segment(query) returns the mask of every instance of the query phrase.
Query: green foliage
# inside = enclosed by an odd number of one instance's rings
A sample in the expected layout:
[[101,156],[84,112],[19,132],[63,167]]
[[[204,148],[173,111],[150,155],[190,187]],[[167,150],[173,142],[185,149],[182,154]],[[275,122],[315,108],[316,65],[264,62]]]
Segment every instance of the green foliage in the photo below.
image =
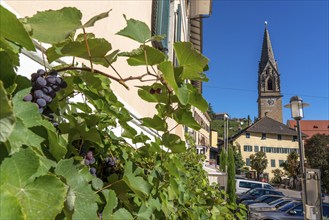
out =
[[257,178],[259,181],[260,174],[262,174],[264,170],[265,170],[268,164],[268,159],[267,161],[266,153],[262,151],[260,151],[255,154],[251,154],[250,157],[250,165],[251,169],[255,170],[257,173]]
[[232,146],[230,146],[228,150],[228,156],[227,175],[227,188],[226,193],[227,191],[229,201],[233,204],[236,200],[236,193],[235,174],[236,167],[235,169],[234,152],[234,150]]
[[300,169],[299,161],[298,160],[299,156],[297,152],[296,151],[292,151],[287,157],[287,161],[286,161],[283,163],[282,164],[283,170],[284,168],[285,173],[288,177],[293,178],[293,184],[292,188],[295,189],[296,189],[296,183],[298,176],[300,173],[299,169]]
[[327,193],[329,192],[329,135],[321,134],[317,134],[306,140],[305,147],[305,155],[307,159],[307,164],[312,168],[316,169],[320,169],[321,173],[321,178],[322,190]]
[[[228,125],[228,137],[230,137],[234,135],[240,131],[242,129],[246,128],[248,125],[247,120],[244,120],[244,122],[241,126],[241,123],[233,120],[229,120]],[[218,136],[222,138],[224,137],[224,120],[217,120],[217,119],[211,121],[211,129],[212,129],[218,132]],[[227,123],[226,120],[225,122]]]
[[222,149],[220,155],[220,162],[219,160],[220,165],[220,169],[222,172],[226,172],[227,162],[227,154],[225,150],[226,149]]
[[274,173],[274,177],[272,177],[271,182],[274,184],[281,184],[282,180],[282,178],[284,175],[284,173],[281,169],[277,168],[273,170],[272,171],[273,175]]
[[233,150],[235,164],[235,168],[236,172],[240,171],[245,164],[245,163],[242,157],[240,145],[236,145],[238,146],[233,146],[234,152]]
[[[203,219],[245,219],[245,207],[227,203],[225,192],[218,190],[218,185],[210,186],[201,162],[203,158],[197,154],[191,140],[187,138],[190,146],[178,136],[171,134],[165,119],[171,118],[179,124],[196,129],[201,128],[192,115],[191,109],[193,105],[203,111],[207,111],[208,105],[199,92],[187,82],[193,79],[205,79],[202,73],[209,60],[194,50],[191,44],[182,42],[174,45],[180,66],[174,67],[163,53],[144,43],[162,38],[151,35],[149,29],[144,23],[131,19],[127,20],[127,27],[117,33],[142,44],[131,52],[112,50],[111,44],[104,39],[96,38],[93,33],[75,34],[78,29],[84,29],[94,25],[98,20],[106,18],[109,12],[96,15],[82,26],[81,21],[82,13],[77,8],[66,8],[39,12],[33,16],[22,20],[27,31],[16,17],[1,6],[1,22],[6,21],[13,25],[1,25],[1,51],[1,72],[0,85],[0,123],[1,127],[0,136],[0,219]],[[54,67],[67,83],[67,88],[59,91],[49,106],[54,113],[54,119],[59,125],[55,127],[47,117],[40,114],[35,104],[23,101],[23,97],[30,92],[31,87],[27,84],[28,79],[16,75],[16,67],[20,64],[18,59],[21,48],[34,51],[33,40],[51,44],[46,53],[46,57],[50,62],[65,56],[82,58],[90,62],[90,68],[85,65],[59,66]],[[108,67],[115,62],[117,56],[127,57],[127,65],[133,66],[140,65],[145,66],[148,77],[152,77],[156,83],[139,87],[138,94],[142,100],[155,103],[157,113],[153,117],[141,118],[142,126],[159,132],[159,137],[150,137],[134,129],[131,125],[132,116],[111,90],[111,79],[128,88],[126,81],[143,79],[144,75],[129,77],[125,79],[94,69],[92,64],[99,64]],[[92,151],[95,159],[94,163],[86,165],[86,151]],[[115,165],[108,170],[105,159],[110,157],[116,160]],[[150,64],[159,69],[163,73],[149,72]],[[123,132],[119,137],[112,131],[117,128],[121,128]],[[83,97],[83,102],[72,99],[76,95]],[[137,150],[130,144],[142,144]],[[90,174],[91,169],[96,169],[95,177]],[[159,92],[155,94],[149,93],[151,88]]]

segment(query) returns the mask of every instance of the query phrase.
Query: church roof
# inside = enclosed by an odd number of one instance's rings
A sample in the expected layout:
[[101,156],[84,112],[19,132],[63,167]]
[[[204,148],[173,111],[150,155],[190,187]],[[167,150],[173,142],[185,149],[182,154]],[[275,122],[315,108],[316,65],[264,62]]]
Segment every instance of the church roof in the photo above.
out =
[[295,136],[297,135],[297,131],[295,129],[291,128],[288,126],[269,117],[265,116],[246,129],[246,132],[263,133],[271,134],[275,134],[288,135]]
[[267,23],[266,22],[264,33],[264,34],[262,49],[260,64],[260,66],[261,72],[269,61],[275,68],[276,70],[276,62],[275,60],[273,51],[269,34],[267,27]]

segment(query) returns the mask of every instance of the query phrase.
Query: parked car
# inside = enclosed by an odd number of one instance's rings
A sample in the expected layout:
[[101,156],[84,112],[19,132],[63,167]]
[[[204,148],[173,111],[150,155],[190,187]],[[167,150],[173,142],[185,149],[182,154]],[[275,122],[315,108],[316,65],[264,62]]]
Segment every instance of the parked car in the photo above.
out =
[[242,201],[242,204],[246,205],[247,209],[249,205],[256,203],[266,203],[266,204],[278,199],[282,198],[284,196],[282,195],[278,195],[270,194],[268,195],[264,195],[257,198],[253,200],[246,200]]
[[[254,220],[293,220],[303,220],[304,218],[304,213],[302,201],[293,201],[289,203],[288,203],[277,210],[269,211],[255,212],[251,212],[249,215],[249,219]],[[323,216],[325,217],[329,217],[329,203],[324,203],[322,206],[323,212]]]
[[238,194],[237,201],[239,203],[240,203],[245,200],[254,200],[259,197],[265,195],[270,195],[268,194],[275,195],[280,195],[284,196],[285,195],[281,192],[276,190],[261,188],[255,188],[245,193],[240,195],[240,197]]
[[258,181],[249,180],[243,179],[238,178],[237,180],[236,178],[236,194],[238,195],[248,191],[248,190],[256,188],[274,189],[270,184]]
[[288,203],[294,200],[302,200],[300,199],[287,197],[283,197],[268,203],[258,203],[250,204],[248,207],[249,211],[271,211],[275,210]]

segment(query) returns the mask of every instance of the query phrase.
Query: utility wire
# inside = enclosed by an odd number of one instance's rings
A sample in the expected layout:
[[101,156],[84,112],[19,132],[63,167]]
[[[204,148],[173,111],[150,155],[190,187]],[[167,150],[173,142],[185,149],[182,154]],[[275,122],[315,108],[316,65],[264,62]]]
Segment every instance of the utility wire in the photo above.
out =
[[[257,90],[244,89],[234,88],[225,87],[213,86],[207,86],[205,85],[202,87],[206,88],[215,89],[232,90],[236,91],[251,92],[257,92]],[[325,99],[329,99],[329,97],[327,96],[308,95],[304,94],[298,94],[300,96],[307,97],[318,98]],[[286,93],[281,93],[284,95],[295,95],[297,94]]]

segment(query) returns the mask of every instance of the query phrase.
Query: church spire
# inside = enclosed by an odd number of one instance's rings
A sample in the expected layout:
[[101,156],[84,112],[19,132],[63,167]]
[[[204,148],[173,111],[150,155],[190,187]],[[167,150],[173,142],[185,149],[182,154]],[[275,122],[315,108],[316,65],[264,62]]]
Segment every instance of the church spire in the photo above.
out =
[[265,26],[263,42],[262,49],[261,59],[259,64],[259,68],[260,72],[262,72],[264,67],[265,67],[268,62],[270,61],[273,66],[276,67],[276,62],[275,60],[273,51],[267,26],[267,22],[265,20]]

